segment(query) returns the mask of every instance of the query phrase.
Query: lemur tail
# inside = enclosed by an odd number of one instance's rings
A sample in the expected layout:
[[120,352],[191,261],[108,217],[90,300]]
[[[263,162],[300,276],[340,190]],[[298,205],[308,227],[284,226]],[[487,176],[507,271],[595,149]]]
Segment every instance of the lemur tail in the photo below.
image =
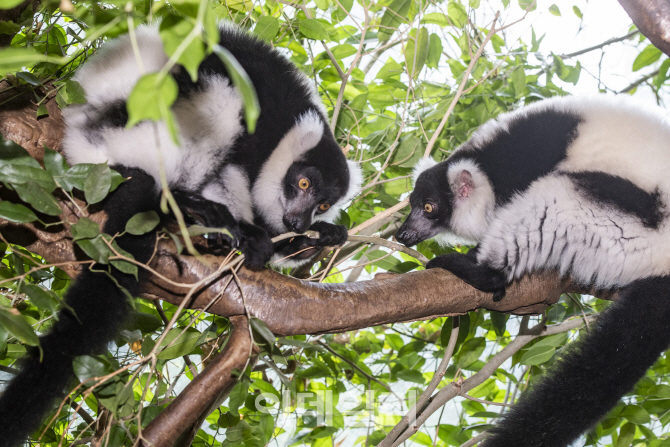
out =
[[[43,420],[71,388],[74,375],[72,363],[75,356],[99,353],[113,340],[129,312],[127,296],[117,288],[114,279],[132,295],[137,295],[138,284],[134,277],[112,268],[113,281],[106,273],[95,273],[88,270],[82,271],[79,277],[66,293],[65,301],[75,312],[76,316],[64,309],[59,312],[59,317],[49,333],[39,338],[44,357],[40,360],[37,349],[24,361],[21,371],[8,385],[0,397],[0,447],[14,447],[24,442],[40,425]],[[104,229],[106,233],[113,234],[123,231],[126,221],[138,212],[155,208],[157,197],[154,180],[141,170],[115,167],[122,175],[133,179],[121,184],[104,205],[109,217]],[[117,239],[118,244],[141,262],[146,262],[152,253],[155,237],[151,235],[141,236],[125,235]],[[107,265],[95,265],[94,270],[109,270]]]
[[647,278],[633,282],[621,291],[619,299],[603,312],[590,332],[569,349],[540,382],[533,386],[497,425],[490,436],[479,446],[486,447],[565,447],[594,425],[612,409],[626,392],[630,391],[670,344],[670,276]]

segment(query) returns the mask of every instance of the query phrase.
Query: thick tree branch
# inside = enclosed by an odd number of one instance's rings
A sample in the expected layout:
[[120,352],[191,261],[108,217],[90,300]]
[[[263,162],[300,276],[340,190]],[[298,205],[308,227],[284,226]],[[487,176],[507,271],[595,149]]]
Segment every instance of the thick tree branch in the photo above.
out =
[[659,49],[670,57],[670,3],[666,0],[618,0],[621,5],[641,32],[645,36]]
[[157,416],[142,432],[142,446],[167,447],[172,446],[186,428],[191,427],[190,432],[196,433],[206,416],[212,412],[228,394],[237,381],[237,376],[232,373],[243,371],[248,361],[252,346],[252,342],[247,324],[247,318],[243,316],[231,317],[233,328],[228,342],[222,351],[208,366],[204,372],[195,377],[164,411]]

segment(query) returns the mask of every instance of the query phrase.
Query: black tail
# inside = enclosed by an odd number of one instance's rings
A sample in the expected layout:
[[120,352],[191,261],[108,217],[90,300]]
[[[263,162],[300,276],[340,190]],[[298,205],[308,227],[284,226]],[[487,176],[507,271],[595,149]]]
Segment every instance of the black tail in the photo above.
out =
[[635,281],[621,291],[620,298],[599,317],[591,331],[571,347],[539,383],[531,388],[492,431],[493,435],[479,445],[483,447],[565,447],[598,422],[644,375],[670,343],[670,277],[655,277]]
[[[14,447],[20,444],[37,429],[59,399],[63,398],[74,376],[72,361],[75,356],[102,352],[109,342],[113,340],[128,314],[129,306],[125,295],[108,275],[84,270],[66,294],[65,301],[76,312],[76,319],[68,310],[59,312],[59,319],[48,334],[39,339],[44,354],[41,363],[36,352],[24,361],[21,372],[11,381],[0,397],[0,447]],[[109,216],[104,231],[112,235],[124,229],[126,221],[138,212],[156,208],[157,202],[156,186],[153,179],[141,170],[115,167],[125,177],[131,177],[130,181],[123,183],[110,197],[104,207]],[[132,254],[139,262],[146,262],[152,254],[154,235],[138,236],[127,235],[117,239],[119,246]],[[137,295],[138,284],[133,277],[112,268],[112,277],[132,295]],[[95,270],[106,270],[109,266],[95,265]]]

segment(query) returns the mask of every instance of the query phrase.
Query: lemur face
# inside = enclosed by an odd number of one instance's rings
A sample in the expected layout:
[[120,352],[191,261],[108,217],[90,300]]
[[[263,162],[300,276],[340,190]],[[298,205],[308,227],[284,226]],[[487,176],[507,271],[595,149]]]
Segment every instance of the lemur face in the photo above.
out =
[[421,173],[416,182],[414,191],[410,195],[411,212],[395,236],[398,241],[407,246],[412,246],[448,230],[453,210],[454,195],[447,183],[446,164],[439,164]]
[[283,222],[289,232],[303,233],[309,229],[313,222],[330,210],[347,192],[348,182],[343,184],[333,179],[327,179],[322,170],[301,160],[292,164],[284,178],[283,187],[285,202],[284,207]]

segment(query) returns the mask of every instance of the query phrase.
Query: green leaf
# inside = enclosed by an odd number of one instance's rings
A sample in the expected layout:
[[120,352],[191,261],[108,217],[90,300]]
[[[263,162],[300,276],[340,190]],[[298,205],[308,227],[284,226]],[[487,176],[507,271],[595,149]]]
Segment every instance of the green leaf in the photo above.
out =
[[253,330],[257,332],[260,337],[271,346],[275,345],[276,338],[275,336],[268,327],[265,322],[257,318],[252,318],[249,320]]
[[254,33],[260,38],[267,41],[271,41],[276,35],[279,30],[280,25],[278,18],[270,16],[261,16],[258,20],[256,25],[254,29]]
[[99,235],[91,239],[84,239],[76,241],[77,245],[92,259],[101,264],[107,264],[109,256],[113,254],[110,249],[104,241],[102,235]]
[[11,9],[23,3],[23,0],[0,0],[0,9]]
[[410,382],[421,384],[425,384],[425,379],[420,371],[415,370],[411,370],[405,369],[407,370],[402,370],[397,373],[397,377],[403,380]]
[[583,18],[583,15],[580,9],[576,6],[577,5],[573,6],[573,11],[576,16],[581,19]]
[[83,163],[75,165],[68,169],[65,173],[65,178],[60,181],[61,187],[62,187],[70,192],[72,188],[76,188],[83,191],[84,189],[85,182],[94,164]]
[[406,17],[409,11],[412,0],[393,0],[384,13],[381,20],[378,35],[379,41],[385,41],[389,39],[393,33],[393,30],[397,28],[400,24],[407,21]]
[[77,82],[73,80],[69,80],[65,82],[65,86],[64,88],[67,96],[66,99],[69,104],[84,104],[87,102],[86,98],[86,94],[82,86]]
[[178,87],[176,82],[170,74],[162,77],[157,73],[143,75],[135,85],[129,96],[127,103],[128,114],[129,116],[127,127],[129,128],[144,120],[148,120],[157,121],[163,118],[176,99],[178,94]]
[[36,118],[39,118],[43,116],[48,116],[48,110],[45,104],[40,104],[37,109],[36,114]]
[[442,54],[442,48],[443,50],[441,39],[437,34],[431,33],[430,37],[428,57],[427,58],[426,63],[428,67],[436,69],[438,68],[440,59]]
[[0,325],[9,333],[25,344],[32,346],[39,346],[39,340],[32,328],[27,322],[23,316],[14,314],[12,310],[2,306],[0,306]]
[[559,8],[556,4],[552,4],[549,8],[549,12],[554,15],[557,16],[561,16],[561,13]]
[[205,46],[199,34],[192,35],[195,25],[193,22],[176,15],[170,15],[162,19],[159,29],[165,52],[168,56],[172,57],[179,48],[186,42],[189,42],[185,49],[181,48],[181,53],[176,61],[185,68],[194,82],[198,79],[198,69],[205,56]]
[[663,53],[657,48],[654,45],[650,44],[643,50],[638,55],[634,61],[632,67],[633,71],[637,71],[644,67],[648,66],[655,62],[660,58]]
[[100,234],[100,230],[99,225],[88,217],[81,217],[75,224],[71,226],[70,230],[74,241],[85,239],[94,238]]
[[40,168],[19,164],[0,164],[0,181],[12,184],[13,185],[22,185],[30,182],[34,182],[38,184],[48,192],[52,192],[56,188],[56,184],[50,174],[46,171]]
[[[119,270],[124,273],[133,275],[137,280],[138,272],[138,266],[126,260],[122,259],[117,259],[115,260],[110,260],[110,264]],[[133,255],[119,247],[115,239],[112,243],[112,246],[116,252],[120,255],[133,260],[135,259]]]
[[638,405],[626,405],[623,410],[619,415],[634,424],[639,425],[650,423],[651,419],[649,413],[642,407]]
[[37,161],[22,147],[9,139],[4,139],[0,134],[0,167],[6,164],[30,166],[37,169],[41,169],[41,167]]
[[421,24],[435,24],[441,27],[445,27],[450,25],[448,18],[442,13],[436,12],[432,12],[424,15],[421,19]]
[[20,204],[14,204],[7,201],[0,201],[0,217],[11,222],[20,223],[28,223],[38,220],[37,216],[28,208]]
[[38,52],[34,49],[25,47],[20,48],[16,47],[9,47],[0,50],[0,73],[4,73],[16,71],[29,67],[41,62],[47,62],[57,64],[62,64],[68,59],[62,57],[46,56]]
[[226,49],[216,44],[213,48],[214,53],[222,60],[235,86],[242,95],[244,106],[244,116],[247,126],[248,133],[254,133],[257,120],[260,114],[260,107],[255,89],[249,77],[243,68],[232,54]]
[[[64,177],[67,170],[69,169],[67,163],[62,155],[56,151],[52,150],[48,148],[45,148],[44,157],[44,162],[45,168],[50,175],[55,178],[57,177],[60,178]],[[60,180],[56,180],[60,183]]]
[[523,67],[518,67],[512,72],[511,79],[515,94],[518,97],[523,96],[523,92],[526,85],[526,77],[525,72]]
[[519,5],[523,10],[530,11],[534,11],[537,7],[537,1],[535,0],[519,0]]
[[103,200],[107,195],[111,187],[112,174],[106,163],[100,163],[102,164],[97,164],[92,167],[84,183],[84,190],[86,201],[90,204],[94,204]]
[[450,1],[447,8],[449,18],[454,25],[459,28],[462,28],[467,21],[467,13],[464,8],[461,4],[453,1]]
[[490,316],[492,324],[492,327],[497,336],[503,336],[506,330],[506,323],[509,318],[509,315],[500,312],[490,311]]
[[418,36],[410,37],[406,45],[404,53],[406,64],[408,74],[413,78],[417,78],[420,72],[425,64],[428,57],[429,47],[430,42],[428,30],[422,27],[418,32]]
[[159,346],[159,349],[169,345],[171,345],[158,353],[157,358],[167,360],[177,358],[189,354],[195,347],[201,334],[199,331],[194,328],[187,328],[184,332],[183,328],[178,327],[171,330]]
[[160,222],[160,218],[156,212],[152,210],[149,211],[137,213],[126,223],[125,230],[129,233],[135,235],[142,235],[154,229]]
[[328,40],[328,33],[325,28],[323,24],[316,19],[301,19],[299,26],[299,31],[309,39],[318,40]]
[[551,346],[535,346],[533,347],[523,354],[519,362],[524,365],[538,365],[544,363],[552,358],[555,351],[555,348]]
[[35,182],[28,182],[21,185],[14,185],[14,189],[22,200],[28,203],[36,210],[42,213],[53,216],[57,216],[61,214],[62,210],[56,198]]
[[78,356],[73,361],[73,368],[76,376],[82,384],[83,383],[94,378],[104,376],[109,372],[106,364],[94,357],[90,356]]
[[621,427],[617,441],[614,447],[630,447],[635,439],[636,426],[630,423],[626,423]]
[[391,334],[385,334],[385,342],[393,349],[397,351],[399,351],[405,344],[402,338],[397,334],[389,333]]
[[42,310],[49,310],[54,316],[57,312],[57,307],[59,300],[57,296],[54,292],[48,291],[35,284],[23,283],[20,289],[22,293],[26,293],[35,306]]
[[[42,83],[36,76],[29,72],[20,72],[16,74],[16,77],[23,80],[27,83],[34,86],[38,86],[42,84]],[[20,29],[20,26],[16,25],[19,29]],[[6,22],[0,22],[1,23],[8,23]]]
[[[459,365],[461,368],[465,368],[478,361],[486,346],[486,339],[482,337],[475,337],[465,342],[462,346],[459,352],[463,353],[463,354],[459,361]],[[460,338],[460,332],[464,329],[463,327],[459,329],[459,340]],[[469,318],[466,315],[461,321]]]
[[244,403],[248,394],[249,384],[246,380],[242,379],[234,386],[230,393],[229,398],[229,410],[234,416],[238,417],[238,410]]

